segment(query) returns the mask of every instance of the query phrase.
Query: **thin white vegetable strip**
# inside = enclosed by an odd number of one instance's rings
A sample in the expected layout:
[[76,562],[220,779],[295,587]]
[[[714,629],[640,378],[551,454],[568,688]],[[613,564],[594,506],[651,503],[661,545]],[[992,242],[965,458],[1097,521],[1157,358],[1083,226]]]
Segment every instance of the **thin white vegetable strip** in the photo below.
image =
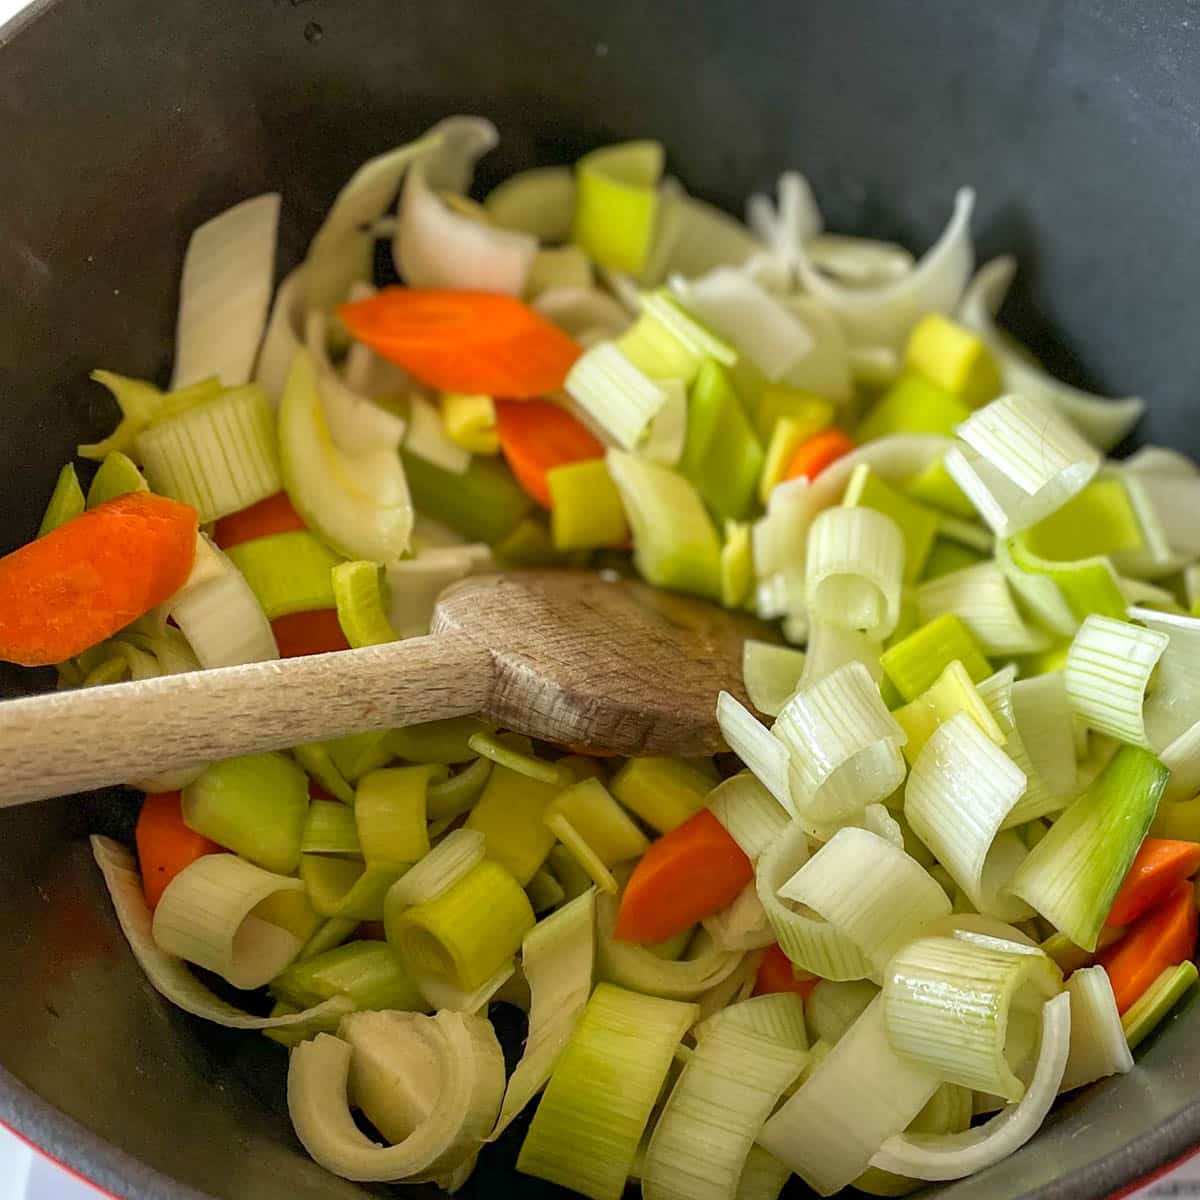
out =
[[1025,791],[1025,773],[983,732],[968,714],[959,712],[947,720],[932,735],[912,768],[906,787],[904,813],[913,830],[940,861],[979,911],[1005,919],[1022,919],[1029,914],[1027,907],[1002,893],[1008,878],[989,879],[986,867],[994,844],[1004,845],[997,836],[1011,810]]
[[766,246],[772,257],[787,270],[794,270],[798,264],[803,247],[823,231],[823,220],[808,180],[798,171],[785,171],[779,176],[774,197],[759,193],[752,194],[746,201],[746,221],[752,231]]
[[1074,712],[1091,728],[1134,745],[1149,747],[1144,711],[1146,691],[1153,673],[1170,641],[1166,634],[1093,613],[1085,620],[1070,647],[1065,670],[1066,688]]
[[907,737],[884,706],[876,684],[862,663],[851,662],[793,697],[777,717],[771,733],[788,749],[793,806],[797,812],[814,821],[827,821],[849,816],[891,794],[903,782],[905,767],[899,748]]
[[1017,608],[1004,572],[995,561],[987,561],[960,569],[921,584],[917,590],[917,603],[921,622],[926,623],[947,613],[958,616],[978,642],[984,653],[990,656],[1033,653],[1046,648],[1051,640],[1048,635],[1030,626]]
[[766,514],[754,522],[751,530],[754,568],[758,580],[757,601],[758,615],[766,619],[795,616],[805,612],[805,548],[813,512],[807,479],[799,478],[777,485],[771,491]]
[[985,1123],[958,1134],[939,1135],[897,1134],[887,1139],[871,1159],[871,1166],[913,1178],[932,1180],[956,1179],[976,1173],[1008,1156],[1036,1134],[1056,1097],[1070,1049],[1071,1002],[1065,991],[1043,1005],[1041,1047],[1035,1073],[1020,1103],[1009,1106]]
[[709,794],[707,805],[709,809],[752,862],[757,861],[760,856],[788,826],[788,816],[775,798],[751,773],[744,771],[722,782]]
[[857,506],[830,508],[816,516],[808,535],[805,581],[806,597],[812,619],[845,626],[881,640],[894,631],[899,618],[905,551],[903,538],[895,522],[887,515],[870,508]]
[[268,193],[240,203],[195,229],[184,258],[171,389],[176,390],[215,375],[228,387],[248,382],[266,323],[271,298],[280,200],[279,193]]
[[905,1129],[941,1084],[938,1077],[899,1058],[891,1049],[884,1026],[882,1001],[877,998],[811,1073],[794,1095],[767,1121],[756,1141],[823,1195],[831,1195],[860,1176],[882,1143]]
[[522,960],[532,999],[525,1050],[507,1085],[500,1113],[488,1140],[495,1140],[533,1099],[549,1079],[562,1048],[569,1039],[589,997],[592,986],[595,949],[595,893],[589,890],[540,922],[524,937]]
[[895,953],[929,921],[950,913],[950,903],[944,891],[915,860],[880,836],[862,829],[843,828],[811,857],[779,891],[781,897],[807,906],[855,943],[880,973]]
[[1134,1062],[1123,1028],[1109,977],[1104,967],[1098,965],[1073,971],[1065,986],[1071,998],[1070,1052],[1059,1087],[1059,1092],[1067,1092],[1113,1074],[1123,1074],[1131,1070]]
[[746,1158],[756,1136],[786,1088],[796,1079],[808,1059],[806,1053],[724,1022],[703,1037],[686,1064],[658,1120],[648,1146],[642,1171],[642,1193],[646,1200],[734,1200]]
[[180,958],[165,952],[155,942],[152,931],[153,917],[146,903],[134,856],[122,845],[110,838],[93,835],[90,840],[93,855],[104,879],[119,923],[134,956],[152,986],[170,1002],[190,1014],[229,1028],[258,1030],[293,1027],[335,1018],[348,1009],[350,1003],[341,998],[334,998],[304,1011],[280,1017],[257,1017],[246,1013],[218,997],[205,987]]
[[764,726],[729,693],[721,692],[718,697],[717,721],[725,741],[758,781],[790,815],[794,811],[789,774],[789,759],[787,747]]

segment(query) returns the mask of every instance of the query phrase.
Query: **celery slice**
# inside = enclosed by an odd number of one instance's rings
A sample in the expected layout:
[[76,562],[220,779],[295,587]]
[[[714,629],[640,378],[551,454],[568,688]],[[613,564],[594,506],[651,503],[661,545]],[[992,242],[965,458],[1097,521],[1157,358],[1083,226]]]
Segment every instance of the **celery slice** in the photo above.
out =
[[74,465],[69,462],[61,469],[36,535],[40,537],[79,515],[85,510],[85,500]]
[[638,141],[602,147],[582,157],[576,164],[576,203],[570,236],[598,265],[635,274],[641,271],[650,252],[658,204],[657,185],[662,172],[664,152],[660,142]]
[[246,579],[270,621],[288,614],[334,607],[335,598],[330,572],[340,563],[338,558],[308,531],[291,531],[243,542],[230,548],[226,553]]
[[494,545],[511,532],[533,507],[533,502],[519,486],[502,463],[487,458],[473,457],[465,472],[460,475],[447,471],[418,456],[402,450],[401,458],[415,506],[422,513],[443,523],[467,539]]
[[1184,996],[1192,989],[1198,978],[1197,966],[1189,960],[1163,971],[1150,987],[1126,1012],[1121,1020],[1129,1050],[1136,1049],[1147,1036],[1165,1019]]
[[87,495],[87,508],[92,508],[123,495],[134,492],[148,492],[150,488],[148,482],[129,457],[118,451],[113,451],[105,456],[89,487]]

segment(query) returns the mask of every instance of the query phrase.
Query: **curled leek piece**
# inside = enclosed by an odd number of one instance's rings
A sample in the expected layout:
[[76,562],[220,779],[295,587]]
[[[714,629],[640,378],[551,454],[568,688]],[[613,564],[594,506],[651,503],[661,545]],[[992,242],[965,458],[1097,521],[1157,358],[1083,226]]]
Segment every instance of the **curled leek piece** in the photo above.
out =
[[774,487],[769,497],[766,515],[753,523],[751,532],[754,570],[758,580],[757,603],[758,615],[766,619],[803,615],[807,611],[804,552],[813,513],[808,480],[801,478]]
[[788,747],[728,692],[721,692],[718,697],[717,714],[718,725],[729,748],[745,765],[755,780],[763,786],[788,815],[794,815],[795,811],[790,784]]
[[[296,1134],[311,1156],[331,1173],[359,1182],[389,1182],[445,1178],[472,1156],[495,1115],[504,1086],[503,1057],[489,1022],[480,1018],[445,1011],[435,1017],[398,1013],[363,1013],[347,1019],[346,1038],[323,1034],[293,1050],[288,1074],[288,1107]],[[359,1101],[382,1131],[410,1131],[395,1145],[381,1146],[368,1139],[353,1122],[347,1095],[352,1081]],[[436,1069],[425,1078],[439,1081],[435,1092],[426,1092],[415,1107],[403,1103],[413,1085],[410,1074],[432,1058]]]
[[883,990],[884,1020],[890,1044],[898,1055],[946,1080],[1016,1102],[1024,1095],[1024,1085],[1016,1074],[1028,1051],[1029,1039],[1023,1035],[1030,1029],[1043,1003],[1061,990],[1061,976],[1056,964],[1041,951],[1012,942],[962,932],[948,937],[921,937],[903,947],[887,967]]
[[808,538],[805,583],[806,598],[812,618],[862,631],[880,641],[894,632],[899,618],[905,555],[904,539],[897,524],[886,514],[869,507],[834,507],[819,514],[813,522]]
[[330,571],[332,597],[337,610],[339,624],[350,646],[355,649],[397,640],[397,635],[390,622],[384,598],[380,568],[377,563],[360,560],[355,562],[337,563]]
[[368,771],[358,779],[355,796],[354,815],[362,854],[367,863],[413,864],[418,862],[431,850],[427,825],[427,789],[432,780],[445,777],[445,768],[433,765],[421,765]]
[[695,1005],[637,994],[609,984],[598,985],[561,1054],[523,1144],[517,1165],[520,1171],[573,1189],[595,1200],[620,1200],[641,1139],[680,1041],[698,1013]]
[[668,405],[670,389],[667,385],[678,381],[657,379],[647,374],[626,355],[617,343],[599,342],[585,352],[571,368],[564,385],[568,394],[611,443],[627,451],[634,451],[647,445],[657,419]]
[[466,829],[485,836],[488,856],[507,868],[520,885],[525,886],[543,864],[555,840],[555,835],[545,824],[546,809],[564,787],[562,779],[549,783],[504,765],[494,764],[479,799],[468,818]]
[[936,1135],[898,1134],[889,1137],[872,1157],[870,1165],[912,1178],[934,1180],[956,1179],[978,1172],[1013,1153],[1036,1133],[1057,1096],[1070,1049],[1071,1000],[1065,991],[1042,1006],[1040,1050],[1033,1076],[1020,1102],[1009,1106],[987,1122],[957,1134]]
[[749,771],[743,771],[718,785],[708,796],[709,809],[752,862],[756,862],[763,852],[769,847],[788,825],[788,816],[775,798]]
[[809,1044],[804,1001],[798,993],[783,992],[762,995],[729,1005],[694,1026],[692,1032],[697,1043],[723,1027],[733,1027],[767,1039],[783,1047],[795,1050],[808,1050]]
[[1107,972],[1100,965],[1075,970],[1067,981],[1066,987],[1071,999],[1070,1053],[1059,1087],[1059,1092],[1066,1092],[1111,1075],[1126,1073],[1132,1069],[1134,1062]]
[[576,202],[570,236],[598,265],[635,275],[642,271],[651,252],[658,209],[658,183],[662,173],[664,153],[661,143],[647,140],[622,143],[599,148],[582,157],[576,164]]

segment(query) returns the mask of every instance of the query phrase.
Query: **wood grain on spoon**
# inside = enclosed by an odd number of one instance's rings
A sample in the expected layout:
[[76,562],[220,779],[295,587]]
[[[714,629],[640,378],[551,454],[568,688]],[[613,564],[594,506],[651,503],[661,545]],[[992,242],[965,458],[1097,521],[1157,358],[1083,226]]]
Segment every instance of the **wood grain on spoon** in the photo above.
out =
[[354,651],[247,665],[32,697],[0,703],[0,807],[137,779],[226,757],[467,714],[485,713],[504,727],[579,750],[620,754],[710,754],[724,747],[713,715],[719,690],[729,690],[742,699],[741,656],[744,638],[765,635],[758,622],[629,580],[607,580],[591,572],[546,571],[474,576],[451,586],[438,600],[431,635]]

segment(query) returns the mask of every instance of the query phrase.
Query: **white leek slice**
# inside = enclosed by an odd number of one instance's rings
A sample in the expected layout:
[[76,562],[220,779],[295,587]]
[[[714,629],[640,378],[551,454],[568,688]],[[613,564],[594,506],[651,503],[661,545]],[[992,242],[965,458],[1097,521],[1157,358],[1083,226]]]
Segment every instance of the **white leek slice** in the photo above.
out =
[[858,630],[880,640],[891,635],[899,620],[905,553],[904,539],[896,522],[883,513],[867,507],[833,507],[816,516],[808,535],[805,590],[811,618]]
[[431,1008],[441,1011],[486,1015],[486,1009],[492,1000],[515,975],[515,959],[502,964],[496,972],[477,987],[469,991],[461,989],[448,981],[426,973],[415,975],[414,981]]
[[839,980],[865,978],[873,972],[870,962],[851,939],[815,912],[802,910],[784,901],[779,894],[781,889],[809,859],[808,836],[800,824],[794,822],[763,852],[756,865],[756,884],[760,900],[775,933],[776,939],[787,957],[800,968],[823,978]]
[[409,397],[409,420],[404,439],[405,449],[448,472],[461,475],[467,471],[472,457],[470,452],[447,435],[439,412],[429,401],[418,395]]
[[509,177],[490,191],[484,201],[484,207],[493,221],[503,228],[531,234],[541,242],[558,243],[569,239],[576,200],[576,187],[573,170],[566,166],[549,166],[525,170]]
[[617,941],[614,934],[619,903],[618,896],[600,893],[596,897],[597,935],[595,969],[597,979],[645,994],[674,1000],[691,1001],[728,979],[742,963],[743,951],[722,949],[706,931],[699,932],[692,940],[684,957],[675,960],[663,959],[644,946]]
[[743,952],[765,948],[775,942],[775,935],[757,893],[756,885],[752,881],[724,908],[702,919],[701,924],[718,948],[727,951]]
[[1063,418],[1026,396],[1015,394],[1000,397],[974,413],[956,429],[960,442],[946,454],[945,467],[998,537],[1009,538],[1055,512],[1090,482],[1101,466],[1102,456]]
[[540,294],[532,305],[535,310],[585,346],[591,347],[602,341],[614,339],[626,330],[632,322],[629,313],[621,304],[606,293],[593,288],[555,287]]
[[[347,1092],[355,1049],[348,1041],[325,1034],[297,1046],[291,1056],[288,1079],[288,1108],[296,1134],[310,1155],[326,1170],[357,1182],[388,1182],[434,1178],[457,1169],[474,1150],[493,1118],[503,1087],[503,1058],[490,1023],[480,1018],[445,1012],[429,1018],[418,1014],[391,1013],[385,1014],[354,1014],[384,1028],[376,1054],[388,1057],[389,1074],[402,1078],[412,1054],[435,1055],[441,1080],[438,1095],[427,1116],[400,1144],[382,1147],[360,1132],[349,1109]],[[388,1037],[385,1022],[400,1027],[419,1026],[424,1048],[410,1038]]]
[[917,603],[921,622],[925,623],[948,613],[959,617],[979,643],[984,654],[997,656],[1032,653],[1049,647],[1050,636],[1029,625],[1017,608],[1004,572],[996,562],[982,562],[952,572],[921,584],[917,590]]
[[692,1033],[698,1043],[720,1028],[731,1026],[770,1040],[781,1046],[797,1050],[806,1050],[810,1046],[805,1017],[805,1005],[801,996],[794,992],[780,992],[761,995],[730,1005],[694,1026]]
[[645,1200],[734,1200],[746,1159],[756,1136],[786,1088],[796,1079],[809,1057],[803,1050],[790,1048],[727,1021],[717,1024],[700,1040],[675,1085],[650,1138],[641,1172],[642,1193]]
[[780,616],[793,617],[806,613],[805,548],[813,513],[808,480],[802,477],[776,486],[769,496],[766,515],[754,522],[751,531],[753,565],[758,581],[756,602],[759,616],[767,620]]
[[332,441],[317,384],[317,376],[311,357],[302,349],[293,359],[279,410],[280,460],[284,484],[293,503],[305,521],[331,547],[351,559],[385,562],[399,557],[407,551],[413,523],[413,509],[404,472],[394,449],[384,446],[365,453],[346,455]]
[[756,1141],[793,1170],[821,1195],[832,1195],[860,1175],[882,1143],[905,1130],[941,1084],[937,1076],[900,1059],[891,1049],[884,1026],[882,1000],[875,999],[841,1039],[817,1065],[792,1097],[766,1122]]
[[1071,1001],[1070,1053],[1059,1087],[1059,1092],[1066,1092],[1114,1074],[1124,1074],[1132,1069],[1134,1062],[1124,1031],[1109,977],[1104,967],[1098,965],[1073,971],[1066,985]]
[[293,961],[303,946],[300,938],[256,911],[267,902],[304,909],[307,902],[302,881],[268,872],[232,854],[210,854],[193,861],[171,880],[156,907],[152,926],[154,941],[164,952],[215,972],[238,989],[253,989],[269,983]]
[[[1145,464],[1135,472],[1131,466],[1132,460],[1126,460],[1124,476],[1128,485],[1130,475],[1134,476],[1138,491],[1142,493],[1159,532],[1171,550],[1186,559],[1200,555],[1200,534],[1194,516],[1200,506],[1200,477],[1194,473],[1186,475],[1176,473],[1169,467],[1163,472]],[[1166,573],[1179,562],[1177,558],[1167,565],[1159,573]]]
[[293,358],[303,343],[307,275],[305,266],[301,264],[290,272],[281,282],[276,290],[270,316],[254,369],[254,380],[261,385],[273,404],[277,404],[282,395]]
[[[1048,560],[1034,557],[1026,547],[1018,547],[1015,555],[1013,548],[1014,544],[1002,539],[994,547],[995,559],[1019,602],[1035,623],[1061,637],[1073,637],[1080,622],[1054,577],[1032,569],[1033,565],[1044,566],[1049,570],[1062,569],[1053,567]],[[1073,570],[1095,566],[1112,571],[1111,564],[1101,557],[1066,565],[1066,569]]]
[[743,771],[718,785],[710,794],[707,805],[709,809],[752,862],[756,862],[760,855],[788,826],[788,816],[775,798],[751,773]]
[[500,1113],[488,1140],[495,1140],[546,1084],[587,1003],[592,988],[595,951],[595,893],[590,889],[539,923],[525,937],[522,948],[523,969],[530,988],[529,1030],[524,1052],[507,1085]]
[[884,705],[878,688],[863,664],[853,661],[792,697],[776,719],[771,732],[788,750],[792,805],[808,820],[823,822],[849,816],[891,794],[904,780],[905,764],[899,748],[907,737]]
[[93,855],[105,881],[119,923],[134,956],[152,986],[170,1002],[190,1014],[226,1027],[247,1030],[286,1028],[335,1019],[351,1006],[345,997],[336,997],[304,1011],[276,1017],[257,1017],[244,1012],[213,994],[179,958],[163,951],[154,940],[152,929],[153,916],[146,903],[134,856],[122,845],[110,838],[93,835],[90,839]]
[[483,834],[475,830],[457,829],[449,834],[423,858],[392,885],[387,898],[387,919],[407,908],[435,898],[468,874],[485,858],[486,840]]
[[898,1133],[888,1138],[870,1160],[872,1166],[916,1179],[941,1180],[961,1178],[987,1168],[1015,1151],[1036,1133],[1057,1096],[1070,1049],[1071,997],[1064,992],[1046,1003],[1042,1010],[1040,1051],[1034,1074],[1020,1103],[1009,1106],[986,1123],[957,1134],[931,1135]]
[[859,466],[866,464],[887,483],[904,483],[944,456],[953,443],[949,438],[931,434],[892,434],[868,442],[839,459],[820,473],[811,486],[811,503],[813,511],[819,511],[841,502],[851,477]]
[[682,1036],[696,1016],[696,1006],[647,996],[602,983],[594,992],[560,1058],[528,1132],[517,1163],[517,1170],[578,1191],[594,1200],[620,1200],[642,1136]]
[[981,267],[967,289],[959,313],[959,319],[982,338],[999,363],[1006,390],[1020,394],[1034,402],[1051,406],[1063,415],[1091,442],[1102,450],[1109,450],[1127,435],[1144,412],[1145,403],[1137,398],[1111,400],[1079,389],[1053,378],[1004,332],[997,328],[994,319],[1002,305],[1016,271],[1016,261],[1008,256],[995,259]]
[[811,857],[779,890],[779,896],[807,906],[855,943],[872,964],[876,972],[881,972],[895,953],[929,921],[950,913],[950,903],[943,890],[914,859],[880,836],[862,829],[843,828]]
[[184,258],[171,390],[176,390],[216,375],[225,386],[242,385],[249,380],[264,329],[272,290],[280,194],[268,193],[239,203],[194,230]]
[[832,310],[842,322],[854,344],[889,346],[899,350],[910,330],[928,312],[951,313],[958,305],[975,263],[970,233],[970,220],[974,204],[974,191],[965,187],[956,194],[953,215],[943,234],[911,272],[888,284],[870,289],[841,286],[825,277],[803,250],[798,263],[800,278],[805,290]]
[[671,287],[682,303],[702,323],[733,344],[758,371],[770,381],[779,382],[813,348],[814,339],[802,321],[740,271],[730,268],[718,268],[701,278],[689,281],[671,279]]
[[473,543],[465,545],[424,550],[414,558],[394,560],[383,565],[389,600],[388,611],[390,624],[400,638],[421,636],[429,632],[437,597],[450,584],[471,574],[488,569],[494,565],[490,549],[483,544]]
[[721,692],[718,697],[717,714],[718,726],[731,751],[738,756],[754,777],[789,814],[794,811],[790,780],[788,748],[728,692]]
[[[688,279],[697,277],[719,267],[740,267],[762,250],[761,243],[742,223],[715,206],[688,194],[672,178],[663,181],[659,194],[660,218],[656,240],[642,278],[644,285],[652,287],[668,276],[678,274]],[[659,246],[660,237],[667,243]]]
[[748,638],[743,645],[743,681],[748,695],[756,710],[768,716],[775,717],[799,685],[805,665],[805,653],[791,648]]
[[1146,692],[1152,675],[1171,639],[1165,633],[1094,614],[1085,620],[1069,649],[1065,671],[1066,687],[1073,710],[1090,728],[1134,745],[1150,747],[1144,710]]
[[166,604],[166,610],[185,636],[201,667],[205,669],[278,659],[279,651],[269,621],[248,582],[227,556],[202,534],[198,534],[195,560],[187,582]]
[[667,389],[660,381],[652,380],[636,367],[613,342],[600,342],[585,352],[572,367],[565,381],[565,390],[612,443],[628,451],[636,450],[648,436],[653,422],[668,401]]
[[1017,1073],[1029,1048],[1017,1027],[1019,1014],[1032,1014],[1063,987],[1058,966],[1039,949],[971,933],[946,937],[922,937],[904,947],[888,965],[883,989],[884,1021],[891,1047],[898,1055],[947,1081],[1017,1102],[1025,1092]]
[[1011,853],[1020,839],[1010,831],[999,833],[1008,815],[1025,790],[1026,777],[1017,765],[986,735],[966,712],[951,716],[930,737],[912,769],[906,786],[904,812],[913,831],[941,862],[978,911],[1007,920],[1020,920],[1030,915],[1028,907],[1004,892],[1018,863],[1011,861]]
[[825,619],[814,619],[809,629],[804,671],[799,682],[799,690],[804,690],[850,662],[857,662],[863,665],[877,684],[883,677],[881,658],[883,647],[879,639],[868,634]]
[[1150,630],[1167,637],[1168,643],[1159,660],[1156,673],[1145,704],[1145,729],[1151,745],[1161,753],[1191,728],[1200,715],[1200,618],[1138,607],[1128,610],[1129,619],[1139,621]]

